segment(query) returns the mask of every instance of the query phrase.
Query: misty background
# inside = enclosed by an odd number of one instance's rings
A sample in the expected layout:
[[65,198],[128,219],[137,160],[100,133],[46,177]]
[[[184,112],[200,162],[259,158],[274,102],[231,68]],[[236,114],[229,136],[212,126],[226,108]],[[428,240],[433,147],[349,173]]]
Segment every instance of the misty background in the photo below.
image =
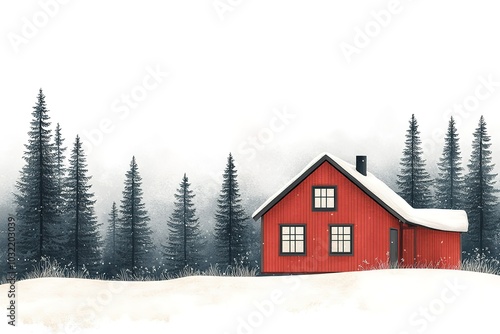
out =
[[15,212],[13,193],[24,162],[22,157],[38,89],[43,88],[53,128],[60,123],[68,155],[77,134],[83,139],[99,222],[105,224],[113,201],[120,202],[125,178],[132,156],[136,158],[143,181],[144,200],[157,241],[164,239],[167,219],[172,211],[174,194],[185,172],[196,195],[194,201],[201,224],[208,227],[213,225],[217,198],[228,153],[232,151],[238,171],[241,192],[249,215],[316,156],[325,150],[353,164],[358,154],[368,155],[368,170],[394,188],[408,123],[412,113],[417,117],[428,170],[434,178],[449,117],[455,116],[465,168],[471,150],[472,134],[483,114],[492,140],[493,162],[500,164],[500,50],[498,5],[490,1],[341,1],[301,1],[211,0],[187,2],[173,1],[87,1],[38,0],[0,3],[0,111],[2,118],[0,136],[0,213],[2,228],[7,222],[7,215]]

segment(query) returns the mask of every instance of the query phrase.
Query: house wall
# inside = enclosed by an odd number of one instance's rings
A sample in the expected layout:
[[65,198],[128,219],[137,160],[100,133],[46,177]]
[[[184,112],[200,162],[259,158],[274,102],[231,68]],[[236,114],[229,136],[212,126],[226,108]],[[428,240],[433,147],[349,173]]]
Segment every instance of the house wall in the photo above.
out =
[[[263,216],[262,244],[262,273],[309,273],[351,271],[376,267],[380,262],[387,263],[389,254],[389,231],[391,227],[397,229],[401,240],[401,230],[399,221],[332,166],[329,162],[324,162],[301,183],[289,193]],[[306,224],[306,255],[280,255],[280,224]],[[353,255],[330,255],[329,242],[329,224],[353,224]],[[312,210],[312,186],[330,186],[337,185],[337,211],[319,212]]]
[[435,230],[423,227],[417,226],[415,230],[416,266],[423,267],[427,266],[441,268],[453,268],[461,264],[461,237],[459,232],[450,232]]
[[416,260],[416,255],[415,232],[415,227],[409,227],[404,224],[402,231],[402,236],[401,259],[401,265],[407,267],[411,267],[415,266]]

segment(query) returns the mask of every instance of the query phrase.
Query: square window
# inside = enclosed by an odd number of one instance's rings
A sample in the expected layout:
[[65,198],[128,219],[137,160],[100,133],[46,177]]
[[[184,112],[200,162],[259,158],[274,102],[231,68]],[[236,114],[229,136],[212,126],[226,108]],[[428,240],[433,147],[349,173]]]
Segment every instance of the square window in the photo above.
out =
[[290,255],[299,254],[305,254],[305,225],[280,225],[281,250],[281,254],[286,254]]
[[313,189],[313,211],[336,211],[336,186],[322,187],[318,187],[314,186]]
[[331,245],[330,254],[335,255],[352,254],[353,250],[353,246],[352,225],[335,225],[337,226],[330,225],[330,239]]

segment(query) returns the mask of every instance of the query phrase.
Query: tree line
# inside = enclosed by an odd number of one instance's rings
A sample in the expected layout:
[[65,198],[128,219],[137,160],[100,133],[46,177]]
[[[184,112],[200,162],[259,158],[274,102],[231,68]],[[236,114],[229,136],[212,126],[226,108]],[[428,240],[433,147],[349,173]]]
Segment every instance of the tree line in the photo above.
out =
[[[79,135],[77,135],[67,157],[61,126],[57,123],[53,134],[44,95],[40,88],[33,111],[28,134],[29,138],[23,155],[24,163],[16,184],[15,202],[17,225],[17,268],[20,275],[26,274],[45,259],[55,260],[61,265],[76,271],[83,271],[95,276],[114,277],[123,271],[136,275],[167,272],[174,273],[187,268],[203,270],[211,264],[222,266],[241,265],[259,268],[260,241],[255,227],[243,206],[234,158],[229,153],[218,198],[214,200],[216,224],[212,232],[213,242],[209,243],[209,236],[202,230],[195,203],[196,199],[187,175],[184,174],[173,197],[174,209],[164,222],[168,235],[157,245],[153,240],[149,215],[143,199],[142,180],[136,158],[132,157],[129,168],[125,175],[121,201],[111,201],[105,236],[101,236],[101,227],[94,210],[95,201],[85,155]],[[486,122],[482,116],[473,134],[472,150],[466,170],[463,165],[456,123],[451,116],[444,141],[442,154],[437,164],[438,173],[436,178],[432,178],[427,170],[416,116],[412,115],[405,137],[405,142],[396,183],[398,194],[415,208],[463,209],[468,213],[469,231],[462,234],[462,247],[465,258],[476,255],[498,258],[499,253],[500,219],[494,168],[491,155],[491,139],[487,132]]]
[[101,236],[100,227],[94,208],[95,200],[91,188],[85,153],[79,136],[77,134],[66,164],[66,149],[61,128],[57,123],[53,136],[44,94],[40,88],[36,104],[33,108],[28,141],[23,157],[25,162],[16,185],[17,191],[15,195],[16,213],[18,222],[16,244],[18,274],[26,274],[45,259],[55,260],[60,265],[78,272],[84,272],[92,276],[114,277],[123,271],[136,275],[151,274],[155,272],[175,272],[187,268],[196,270],[203,269],[211,262],[220,266],[240,265],[247,266],[258,266],[259,247],[255,237],[256,233],[243,206],[233,156],[229,154],[216,207],[214,237],[214,245],[210,248],[206,243],[207,236],[202,233],[196,211],[195,198],[188,177],[184,175],[174,196],[174,210],[165,221],[169,234],[159,245],[154,245],[149,215],[143,200],[142,181],[136,159],[132,157],[129,170],[125,174],[121,203],[111,202],[106,237]]
[[477,127],[473,133],[472,149],[466,170],[463,166],[458,133],[454,118],[450,118],[445,136],[442,154],[437,164],[438,174],[434,180],[427,171],[416,118],[412,114],[406,134],[405,144],[400,162],[400,169],[397,179],[398,194],[414,207],[419,208],[461,209],[467,212],[469,223],[468,233],[462,233],[462,250],[465,258],[474,256],[498,258],[500,250],[498,246],[500,238],[500,217],[499,202],[496,194],[500,191],[494,186],[497,174],[493,172],[494,166],[492,162],[491,139],[487,131],[487,125],[485,119],[481,116]]

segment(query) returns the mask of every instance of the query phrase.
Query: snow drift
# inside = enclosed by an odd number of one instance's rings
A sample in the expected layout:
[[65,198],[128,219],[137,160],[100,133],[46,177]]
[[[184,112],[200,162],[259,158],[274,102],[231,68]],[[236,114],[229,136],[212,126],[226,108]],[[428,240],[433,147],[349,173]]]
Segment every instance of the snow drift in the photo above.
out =
[[[358,272],[271,277],[217,277],[197,276],[157,282],[126,282],[57,278],[45,278],[22,281],[17,284],[17,327],[8,326],[5,315],[0,326],[0,333],[92,333],[115,332],[215,333],[301,333],[320,328],[328,332],[358,333],[364,330],[377,333],[464,333],[495,328],[497,313],[494,306],[500,298],[500,277],[494,275],[454,270],[416,269],[390,269]],[[7,305],[8,284],[0,285],[0,300],[2,305]]]

